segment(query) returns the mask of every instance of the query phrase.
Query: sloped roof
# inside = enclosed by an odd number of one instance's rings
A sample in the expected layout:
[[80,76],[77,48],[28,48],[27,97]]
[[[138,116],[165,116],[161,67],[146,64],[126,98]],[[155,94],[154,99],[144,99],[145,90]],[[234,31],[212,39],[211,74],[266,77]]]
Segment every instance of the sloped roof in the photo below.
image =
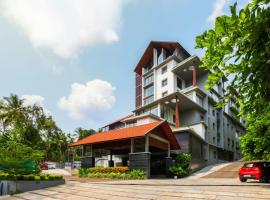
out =
[[174,49],[178,48],[184,52],[187,56],[191,56],[190,55],[178,42],[158,41],[151,41],[145,51],[139,62],[136,66],[134,71],[139,74],[141,74],[142,68],[145,64],[146,65],[149,60],[149,59],[153,57],[153,48],[156,48],[161,47],[165,49]]
[[120,140],[133,138],[142,137],[159,127],[163,127],[162,128],[167,138],[170,142],[171,146],[171,149],[179,149],[180,147],[171,129],[166,121],[162,121],[160,122],[155,122],[127,128],[118,129],[106,132],[98,133],[96,133],[80,140],[69,145],[70,146],[76,146],[88,144],[103,143],[103,142],[116,141]]
[[116,123],[121,122],[121,121],[126,119],[134,115],[135,114],[131,114],[127,115],[112,122],[108,124],[107,124],[101,128],[108,126],[109,126]]

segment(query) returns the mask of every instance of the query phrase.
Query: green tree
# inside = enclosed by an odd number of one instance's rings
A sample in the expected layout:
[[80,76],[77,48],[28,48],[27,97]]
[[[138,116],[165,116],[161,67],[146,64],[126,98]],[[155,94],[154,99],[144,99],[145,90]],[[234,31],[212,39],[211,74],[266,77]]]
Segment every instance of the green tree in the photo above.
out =
[[[231,14],[221,16],[216,19],[214,28],[206,31],[196,38],[197,47],[202,49],[206,52],[202,59],[202,68],[212,71],[207,82],[207,89],[211,88],[222,80],[223,76],[230,77],[231,81],[231,85],[226,88],[228,91],[217,108],[221,108],[228,100],[236,97],[236,103],[240,106],[241,110],[240,114],[247,120],[247,134],[241,140],[241,147],[243,155],[247,159],[270,159],[269,145],[265,145],[268,137],[269,123],[268,123],[270,108],[270,86],[269,82],[270,76],[270,12],[269,4],[270,0],[254,0],[245,7],[239,10],[236,3],[230,7]],[[252,152],[251,148],[257,150]]]
[[84,129],[80,127],[76,129],[75,132],[77,134],[78,138],[78,140],[82,139],[95,133],[97,132],[93,129]]
[[17,95],[12,95],[9,97],[5,97],[0,102],[0,125],[3,124],[0,127],[0,145],[4,146],[8,141],[16,141],[17,143],[25,145],[35,150],[39,150],[44,152],[46,160],[65,162],[65,156],[67,149],[68,139],[66,135],[56,124],[52,117],[45,114],[43,108],[36,105],[30,106],[24,106],[24,100],[19,98]]
[[267,110],[260,115],[255,120],[251,117],[248,121],[249,125],[247,127],[247,134],[240,138],[240,144],[242,151],[243,156],[244,154],[244,160],[270,160],[270,114],[269,110]]
[[231,8],[231,16],[224,15],[217,18],[215,24],[214,28],[204,32],[204,33],[196,38],[197,48],[201,48],[205,50],[205,54],[202,59],[203,63],[202,67],[206,69],[210,69],[213,73],[209,76],[207,88],[211,88],[221,80],[224,74],[227,77],[231,76],[233,80],[232,81],[225,99],[234,96],[233,91],[237,91],[238,95],[237,99],[242,108],[243,111],[249,114],[252,112],[258,112],[265,108],[265,104],[269,105],[270,93],[270,86],[269,82],[270,74],[270,36],[269,32],[270,28],[270,17],[269,0],[254,0],[238,12],[236,2]]

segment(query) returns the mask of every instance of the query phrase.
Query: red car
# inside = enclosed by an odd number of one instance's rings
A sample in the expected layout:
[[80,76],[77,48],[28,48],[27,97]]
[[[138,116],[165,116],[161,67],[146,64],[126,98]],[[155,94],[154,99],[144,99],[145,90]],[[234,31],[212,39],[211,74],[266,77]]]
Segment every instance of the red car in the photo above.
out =
[[253,179],[258,180],[261,182],[265,182],[263,183],[269,182],[270,178],[270,162],[266,162],[260,161],[258,162],[248,162],[246,163],[240,168],[239,173],[239,178],[241,182],[246,182],[248,178],[249,179]]
[[44,162],[43,163],[39,163],[39,168],[42,170],[48,170],[48,164]]

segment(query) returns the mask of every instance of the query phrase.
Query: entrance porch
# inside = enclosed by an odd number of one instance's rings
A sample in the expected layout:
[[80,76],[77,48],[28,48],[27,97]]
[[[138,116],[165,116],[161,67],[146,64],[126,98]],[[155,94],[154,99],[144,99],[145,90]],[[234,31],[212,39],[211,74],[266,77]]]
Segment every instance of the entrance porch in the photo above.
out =
[[171,157],[171,150],[181,149],[175,138],[166,120],[161,122],[155,122],[138,126],[109,131],[110,132],[97,133],[72,144],[69,146],[82,146],[83,150],[81,159],[82,163],[82,167],[109,166],[111,167],[116,166],[127,166],[131,169],[139,169],[144,171],[147,178],[153,175],[169,175],[169,168],[172,160]]

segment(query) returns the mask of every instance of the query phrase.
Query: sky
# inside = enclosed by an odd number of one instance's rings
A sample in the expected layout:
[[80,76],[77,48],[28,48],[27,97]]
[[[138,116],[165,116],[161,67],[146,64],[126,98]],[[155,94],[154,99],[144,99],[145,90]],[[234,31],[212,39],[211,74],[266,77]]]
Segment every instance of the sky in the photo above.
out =
[[[195,37],[212,27],[217,16],[228,13],[228,7],[235,1],[229,0],[207,0],[201,1],[187,0],[77,0],[0,0],[0,98],[15,94],[24,99],[26,105],[36,104],[44,107],[45,112],[51,115],[61,129],[67,132],[73,132],[77,127],[97,129],[132,112],[135,107],[135,78],[134,69],[145,49],[151,40],[172,41],[177,41],[191,54],[202,56],[203,52],[195,48]],[[247,2],[247,0],[238,1],[238,6],[243,7]]]

